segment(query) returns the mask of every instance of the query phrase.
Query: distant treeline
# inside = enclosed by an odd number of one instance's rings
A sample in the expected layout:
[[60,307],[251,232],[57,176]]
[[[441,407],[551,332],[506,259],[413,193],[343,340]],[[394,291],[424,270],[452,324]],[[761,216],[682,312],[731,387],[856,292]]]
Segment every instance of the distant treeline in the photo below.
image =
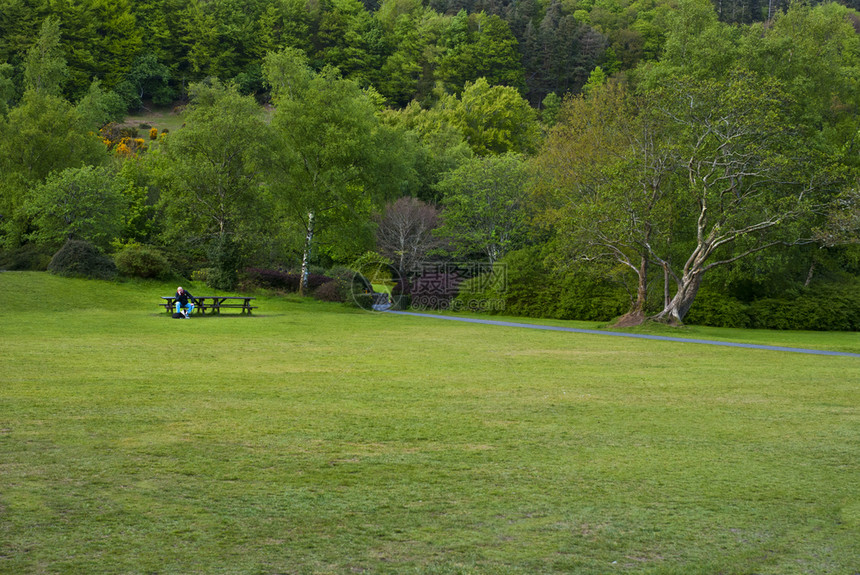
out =
[[[330,64],[363,86],[373,85],[391,106],[403,106],[414,99],[423,102],[433,98],[433,90],[439,85],[454,93],[482,76],[492,85],[514,86],[536,108],[548,94],[578,93],[597,65],[609,75],[661,57],[672,18],[668,17],[684,0],[234,0],[0,0],[0,64],[8,62],[17,98],[23,93],[24,59],[46,17],[53,16],[60,21],[61,45],[70,72],[63,93],[74,101],[84,95],[95,77],[106,88],[120,92],[132,109],[151,99],[161,105],[186,95],[189,84],[210,76],[237,83],[242,93],[266,96],[260,62],[266,53],[289,47],[303,50],[317,71]],[[719,21],[745,24],[764,21],[789,5],[787,0],[713,0]],[[846,6],[860,8],[860,0],[842,0]]]

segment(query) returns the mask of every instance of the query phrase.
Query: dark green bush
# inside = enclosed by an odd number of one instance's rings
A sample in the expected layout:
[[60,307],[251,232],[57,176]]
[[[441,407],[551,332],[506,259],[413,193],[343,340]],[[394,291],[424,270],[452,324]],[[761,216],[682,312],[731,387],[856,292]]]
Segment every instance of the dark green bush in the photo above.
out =
[[749,306],[731,297],[712,290],[702,288],[698,293],[690,310],[684,319],[684,323],[719,327],[748,328],[752,323]]
[[113,279],[117,274],[116,266],[113,260],[101,252],[94,246],[88,242],[76,240],[68,240],[64,246],[54,255],[48,266],[48,271],[54,274],[69,277],[83,277],[97,279]]
[[579,266],[562,278],[550,272],[543,263],[543,256],[537,248],[529,248],[509,254],[504,260],[507,273],[507,284],[504,293],[504,313],[519,316],[598,321],[608,321],[624,313],[629,305],[629,297],[624,290],[593,273],[585,266]]
[[709,288],[700,290],[688,314],[684,319],[685,323],[707,326],[791,330],[847,331],[860,329],[860,283],[843,282],[836,284],[821,285],[778,297],[761,298],[748,304]]
[[371,310],[374,302],[372,293],[366,293],[368,294],[361,293],[363,294],[354,294],[352,298],[356,305],[362,309],[367,310]]
[[843,331],[860,330],[860,285],[854,284],[836,284],[804,290],[796,297],[758,299],[750,305],[750,314],[752,318],[752,327],[772,329],[834,331]]
[[611,283],[581,268],[578,273],[574,272],[564,279],[553,316],[560,319],[573,319],[591,321],[608,321],[625,313],[630,307],[630,298],[626,291],[619,286]]
[[32,244],[27,244],[10,251],[0,253],[0,270],[19,271],[46,271],[53,255],[43,247]]
[[238,269],[241,260],[240,247],[237,242],[228,237],[223,237],[212,243],[208,248],[208,256],[212,266],[206,280],[208,286],[217,290],[231,290],[235,288],[239,280]]
[[170,276],[170,266],[165,256],[156,248],[143,245],[130,245],[115,255],[115,262],[119,273],[124,276],[144,278],[165,279]]

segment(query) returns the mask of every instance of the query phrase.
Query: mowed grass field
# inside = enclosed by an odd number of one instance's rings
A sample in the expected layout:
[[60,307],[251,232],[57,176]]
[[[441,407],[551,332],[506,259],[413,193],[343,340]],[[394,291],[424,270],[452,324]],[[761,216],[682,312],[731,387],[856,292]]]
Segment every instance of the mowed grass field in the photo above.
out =
[[[259,297],[257,314],[172,320],[156,302],[174,292],[175,284],[71,280],[39,273],[3,272],[0,283],[0,573],[475,574],[767,574],[860,573],[860,357],[832,357],[468,324],[428,318],[376,314],[294,298]],[[693,329],[681,333],[782,345],[860,351],[859,334],[791,334]],[[213,290],[191,284],[192,293],[209,296]]]

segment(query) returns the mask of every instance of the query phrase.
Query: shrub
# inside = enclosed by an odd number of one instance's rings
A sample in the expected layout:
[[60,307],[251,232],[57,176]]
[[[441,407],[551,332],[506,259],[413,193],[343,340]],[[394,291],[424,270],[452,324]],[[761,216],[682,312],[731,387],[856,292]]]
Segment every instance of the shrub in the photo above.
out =
[[314,297],[322,301],[339,302],[344,302],[349,303],[353,302],[352,294],[353,290],[353,280],[356,274],[352,269],[341,266],[336,266],[327,272],[324,277],[332,278],[317,288],[314,293]]
[[544,258],[539,248],[528,248],[510,253],[504,260],[507,267],[507,285],[503,294],[505,313],[520,316],[595,321],[608,321],[626,312],[630,302],[627,292],[619,286],[606,280],[585,266],[578,266],[564,276],[553,274],[544,264]]
[[170,274],[170,266],[164,255],[154,247],[143,245],[135,244],[126,247],[114,257],[118,272],[122,275],[130,277],[151,278],[166,279]]
[[191,274],[191,279],[193,282],[208,283],[208,279],[213,272],[213,268],[204,268],[202,269],[194,270]]
[[464,281],[460,284],[457,296],[451,303],[455,310],[484,311],[491,313],[498,313],[505,310],[505,293],[507,289],[507,281],[506,266],[497,265],[493,271]]
[[769,329],[837,331],[860,330],[860,285],[854,283],[823,286],[804,290],[796,297],[768,298],[755,301],[750,305],[750,313],[752,320],[752,327]]
[[46,271],[53,255],[43,247],[36,244],[27,244],[10,251],[0,253],[0,270],[19,271]]
[[69,240],[53,257],[48,266],[48,271],[54,274],[69,277],[82,277],[98,279],[113,279],[116,275],[116,266],[113,260],[101,252],[93,245],[83,241],[75,240]]
[[150,140],[156,140],[158,137],[158,129],[154,127],[151,127],[149,131],[149,136]]
[[750,327],[752,322],[749,306],[734,298],[709,289],[704,288],[699,290],[692,306],[684,319],[685,323],[718,327],[745,328]]
[[249,279],[256,285],[260,287],[291,292],[298,291],[300,279],[299,274],[290,273],[276,270],[257,268],[247,268],[245,272]]
[[[301,274],[268,269],[256,268],[248,268],[244,271],[249,278],[256,286],[290,292],[298,292],[301,279]],[[330,282],[333,278],[320,274],[308,274],[308,288],[312,291],[318,288],[324,284]]]
[[338,280],[333,280],[323,284],[315,290],[313,296],[320,301],[333,302],[346,302],[347,300],[344,296],[343,291]]
[[622,287],[607,280],[582,267],[578,271],[565,277],[561,283],[561,289],[556,301],[552,317],[560,319],[573,319],[589,321],[608,321],[627,312],[630,305],[630,297]]
[[353,300],[359,308],[369,311],[373,309],[374,297],[372,293],[365,294],[353,294]]

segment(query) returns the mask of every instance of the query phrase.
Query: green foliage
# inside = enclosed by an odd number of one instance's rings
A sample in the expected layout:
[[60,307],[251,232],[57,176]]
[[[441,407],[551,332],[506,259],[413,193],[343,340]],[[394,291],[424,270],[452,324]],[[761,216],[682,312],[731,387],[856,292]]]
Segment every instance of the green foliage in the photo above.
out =
[[121,96],[112,91],[106,91],[102,89],[100,81],[96,79],[91,84],[88,92],[77,102],[76,109],[82,120],[84,126],[92,130],[97,130],[108,123],[122,121],[127,107]]
[[438,231],[439,235],[450,240],[454,256],[482,254],[492,263],[503,257],[507,252],[520,246],[525,236],[527,216],[526,207],[526,183],[528,179],[527,167],[523,157],[515,153],[499,156],[475,157],[450,173],[437,185],[443,196],[442,226]]
[[25,62],[24,83],[25,89],[43,96],[59,96],[69,74],[67,65],[60,46],[60,24],[58,19],[54,17],[47,17],[44,22],[35,43],[27,53]]
[[554,92],[547,95],[543,100],[541,104],[541,119],[544,125],[550,128],[556,124],[562,104],[562,99]]
[[51,2],[53,15],[61,21],[63,52],[69,67],[69,82],[64,92],[75,100],[85,94],[94,78],[101,80],[108,89],[113,89],[122,79],[129,70],[142,45],[141,31],[132,12],[132,0],[104,0],[84,2],[60,1]]
[[723,327],[751,327],[761,329],[835,331],[860,331],[860,283],[855,279],[851,281],[821,284],[779,297],[761,298],[746,304],[712,289],[702,289],[686,319],[689,324]]
[[750,327],[752,322],[750,306],[741,302],[734,298],[714,290],[702,288],[699,292],[693,305],[685,318],[685,323],[693,325],[703,325],[719,327],[746,328]]
[[6,120],[0,119],[0,173],[4,174],[0,182],[0,233],[5,234],[5,243],[12,248],[21,242],[30,225],[29,219],[32,212],[27,203],[30,190],[43,182],[51,172],[60,172],[67,168],[75,168],[103,164],[108,158],[105,148],[98,136],[90,132],[79,112],[65,100],[31,90],[26,92],[20,104],[11,110]]
[[536,113],[514,88],[490,85],[485,78],[480,78],[474,82],[467,82],[459,100],[453,97],[444,98],[439,104],[449,121],[461,130],[465,139],[477,155],[503,154],[507,152],[524,153],[531,153],[536,150],[539,138],[539,133]]
[[129,244],[115,254],[114,258],[119,274],[128,277],[132,277],[156,279],[167,279],[171,273],[171,268],[167,259],[160,250],[152,246],[137,244]]
[[489,293],[482,295],[490,300],[500,297],[504,299],[504,313],[508,315],[549,318],[600,321],[608,321],[622,314],[629,305],[629,296],[624,289],[611,283],[585,266],[574,268],[563,274],[550,270],[545,264],[541,248],[532,247],[512,252],[503,261],[507,276],[507,283],[505,289],[497,293]]
[[754,301],[750,305],[751,326],[758,328],[792,330],[849,331],[860,331],[860,283],[856,282],[850,285],[835,284],[806,290],[796,297],[770,298]]
[[405,151],[413,157],[416,181],[413,195],[425,201],[439,200],[435,185],[445,174],[457,168],[474,154],[463,133],[450,119],[450,112],[440,105],[430,109],[423,109],[417,102],[413,102],[401,111],[388,110],[382,116],[382,121],[406,131],[407,136],[413,138],[414,144],[408,139],[404,138]]
[[12,77],[14,70],[13,66],[4,62],[0,62],[0,118],[5,118],[8,112],[10,102],[14,95],[15,89]]
[[210,285],[233,286],[236,281],[237,258],[241,247],[249,249],[259,240],[259,226],[265,224],[268,212],[259,190],[261,176],[260,169],[267,156],[268,128],[262,117],[262,111],[253,98],[239,95],[235,86],[224,86],[216,81],[191,86],[192,100],[185,114],[186,126],[165,138],[160,146],[154,169],[163,188],[159,203],[167,217],[164,242],[206,246],[213,265],[219,272]]
[[240,247],[230,236],[221,236],[215,241],[209,244],[208,253],[208,258],[212,265],[206,278],[206,285],[217,290],[233,290],[238,282],[238,273],[242,259]]
[[443,33],[441,42],[445,49],[439,60],[436,77],[445,83],[453,93],[460,93],[469,84],[484,78],[489,84],[507,86],[517,89],[525,88],[525,80],[517,41],[506,22],[498,16],[482,12],[468,16],[465,11],[461,11],[449,24],[451,28]]
[[30,214],[37,229],[30,236],[35,242],[52,246],[58,246],[68,239],[84,240],[106,249],[122,230],[125,202],[120,190],[120,184],[112,170],[101,167],[86,166],[81,168],[70,168],[50,175],[45,182],[34,189],[28,203]]
[[28,243],[14,249],[6,251],[0,250],[0,270],[17,271],[45,271],[49,264],[53,255],[53,251],[46,247],[37,245],[32,243]]
[[48,271],[56,275],[68,277],[78,277],[107,280],[116,277],[117,269],[114,261],[88,242],[79,240],[68,240],[53,257],[48,266]]
[[156,55],[151,52],[137,57],[123,80],[118,83],[116,90],[124,99],[128,110],[138,110],[142,108],[145,99],[151,99],[153,104],[157,106],[165,106],[170,104],[177,95],[170,85],[171,74],[167,66],[161,63]]
[[379,123],[374,99],[355,82],[343,79],[337,70],[327,67],[317,74],[308,68],[306,58],[299,50],[286,49],[267,56],[264,66],[268,84],[272,87],[276,107],[272,123],[276,140],[272,144],[274,158],[269,167],[272,194],[279,216],[304,232],[305,241],[302,249],[305,273],[318,243],[341,261],[366,250],[373,237],[367,224],[373,210],[401,191],[411,174],[412,158],[404,153],[404,134]]
[[858,129],[857,114],[860,109],[860,90],[857,85],[860,74],[860,36],[852,23],[850,10],[836,3],[825,3],[815,6],[795,2],[784,12],[778,12],[768,27],[758,24],[750,27],[743,38],[741,55],[743,64],[750,69],[779,80],[796,103],[789,111],[794,122],[812,132],[821,132],[822,141],[838,148],[847,140],[854,140]]

